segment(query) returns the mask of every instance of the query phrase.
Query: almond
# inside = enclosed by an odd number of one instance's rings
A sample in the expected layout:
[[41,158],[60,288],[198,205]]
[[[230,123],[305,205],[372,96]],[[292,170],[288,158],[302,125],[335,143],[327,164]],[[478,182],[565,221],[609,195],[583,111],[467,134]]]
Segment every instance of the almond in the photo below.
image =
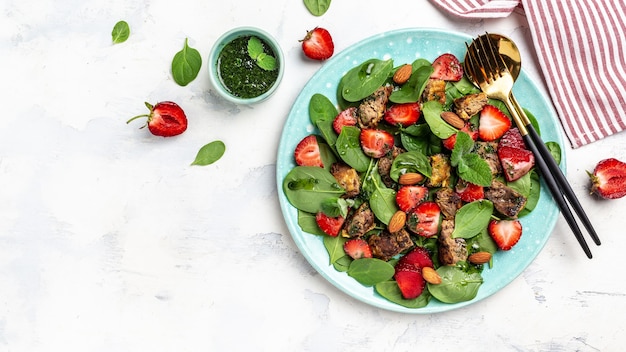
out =
[[423,175],[419,173],[406,173],[399,176],[398,183],[402,185],[414,185],[420,183],[425,179],[424,175]]
[[423,267],[422,270],[422,275],[425,281],[431,284],[439,284],[443,281],[442,280],[440,276],[433,267]]
[[401,85],[407,82],[409,79],[412,73],[412,65],[410,64],[406,64],[402,66],[394,73],[393,78],[393,80],[396,84]]
[[488,252],[483,251],[481,252],[476,252],[469,256],[468,260],[473,264],[478,264],[476,265],[488,263],[491,259],[492,255]]
[[388,225],[388,231],[392,233],[398,232],[399,231],[405,226],[406,220],[406,213],[400,210],[398,210],[391,218]]
[[452,126],[458,129],[460,129],[464,127],[465,123],[463,119],[453,112],[449,111],[443,111],[440,116],[443,120]]

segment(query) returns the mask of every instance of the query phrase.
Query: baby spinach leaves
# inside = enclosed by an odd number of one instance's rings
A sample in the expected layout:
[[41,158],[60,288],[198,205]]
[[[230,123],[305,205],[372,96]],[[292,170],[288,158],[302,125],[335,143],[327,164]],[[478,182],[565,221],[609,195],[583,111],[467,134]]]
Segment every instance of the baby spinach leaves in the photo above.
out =
[[215,162],[221,158],[225,152],[225,144],[221,141],[217,140],[212,142],[205,145],[199,150],[195,159],[191,165],[195,165],[204,166],[211,164]]
[[407,173],[420,173],[428,177],[430,177],[432,173],[432,168],[429,157],[418,151],[411,151],[399,154],[394,160],[390,172],[390,176],[394,181],[398,182],[400,175]]
[[363,258],[352,261],[348,269],[347,274],[352,277],[360,283],[366,286],[372,286],[381,282],[390,280],[393,276],[395,272],[394,268],[389,262],[374,258]]
[[303,0],[304,4],[307,9],[312,15],[317,16],[322,16],[328,9],[331,3],[331,0]]
[[120,21],[115,24],[111,34],[113,43],[116,44],[125,42],[129,37],[130,35],[130,29],[128,23],[125,21]]
[[363,151],[361,147],[359,138],[360,134],[360,130],[358,127],[350,126],[344,126],[336,141],[336,148],[340,158],[347,164],[359,172],[364,172],[368,169],[371,160]]
[[377,163],[372,161],[364,178],[362,189],[369,195],[369,203],[372,211],[378,220],[385,224],[388,224],[390,219],[398,209],[396,201],[396,192],[392,189],[385,186],[378,171]]
[[175,82],[181,86],[186,86],[196,78],[200,70],[202,63],[202,59],[199,52],[195,49],[188,46],[188,39],[186,38],[182,50],[176,53],[172,61],[171,68],[172,74]]
[[423,307],[427,306],[429,302],[431,297],[430,293],[426,290],[419,296],[417,298],[409,300],[403,298],[403,297],[396,281],[392,280],[387,280],[389,281],[384,281],[377,284],[374,287],[377,293],[388,300],[392,302],[405,307],[414,309]]
[[395,103],[406,103],[418,101],[422,93],[426,86],[431,75],[434,71],[429,61],[424,59],[417,59],[412,64],[412,73],[408,81],[390,95],[389,100]]
[[475,236],[485,229],[486,229],[492,216],[494,207],[492,202],[487,200],[479,200],[463,205],[457,212],[455,216],[455,227],[451,237],[456,238],[470,238]]
[[490,186],[492,179],[491,169],[485,160],[473,152],[474,142],[467,133],[459,131],[456,136],[456,142],[450,158],[451,164],[452,166],[457,168],[457,172],[460,178],[461,178],[468,182],[483,186]]
[[443,111],[443,106],[441,103],[434,101],[428,101],[423,104],[422,110],[424,118],[429,126],[433,134],[441,139],[445,139],[453,135],[458,131],[458,130],[448,124],[441,118],[441,114]]
[[435,285],[428,283],[428,290],[432,296],[445,303],[457,303],[471,300],[475,298],[479,288],[483,281],[481,274],[476,271],[466,271],[459,267],[455,266],[441,266],[436,270],[442,279],[442,283]]
[[305,166],[295,166],[286,176],[283,182],[283,190],[290,203],[299,210],[315,214],[321,210],[324,203],[330,200],[338,198],[346,192],[337,182],[331,173],[325,169],[319,167]]
[[263,44],[261,40],[255,36],[251,36],[248,41],[247,48],[249,57],[254,60],[260,68],[267,71],[271,71],[276,69],[277,65],[276,59],[272,56],[265,53]]
[[369,96],[385,82],[393,68],[393,60],[369,59],[347,72],[342,78],[340,84],[342,88],[341,94],[344,99],[350,102],[357,102]]

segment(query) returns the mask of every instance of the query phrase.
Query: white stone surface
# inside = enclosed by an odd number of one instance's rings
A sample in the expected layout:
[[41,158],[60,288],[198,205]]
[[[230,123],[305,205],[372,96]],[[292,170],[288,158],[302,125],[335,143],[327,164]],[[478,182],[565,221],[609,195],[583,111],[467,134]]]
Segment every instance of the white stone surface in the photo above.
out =
[[[2,111],[0,120],[0,351],[407,351],[411,350],[470,351],[619,351],[626,342],[626,284],[621,270],[626,199],[602,202],[589,197],[587,172],[601,159],[611,156],[626,161],[626,138],[617,135],[568,153],[568,177],[604,241],[601,247],[592,246],[594,260],[586,259],[562,217],[543,251],[522,275],[493,297],[465,308],[436,315],[409,315],[385,311],[360,303],[332,286],[311,268],[292,241],[279,209],[275,179],[276,152],[283,123],[298,92],[322,64],[303,59],[298,41],[308,29],[322,25],[333,33],[337,52],[367,37],[388,30],[410,27],[444,28],[476,35],[489,31],[511,36],[523,51],[524,68],[537,82],[541,81],[525,18],[517,14],[499,20],[465,21],[445,17],[429,1],[334,1],[325,16],[313,17],[299,1],[221,1],[111,0],[65,1],[3,0],[0,4],[0,59]],[[287,67],[281,87],[269,101],[253,107],[234,106],[217,98],[209,85],[206,58],[215,39],[231,28],[246,25],[259,26],[274,35],[283,47]],[[163,100],[178,101],[189,117],[189,130],[180,136],[163,140],[124,122],[145,110],[143,103]],[[172,56],[181,48],[186,37],[206,61],[197,79],[185,88],[174,84],[169,71]],[[207,168],[189,166],[199,147],[216,139],[224,140],[228,150],[222,159]],[[126,20],[132,28],[128,42],[112,45],[110,33],[117,20]]]

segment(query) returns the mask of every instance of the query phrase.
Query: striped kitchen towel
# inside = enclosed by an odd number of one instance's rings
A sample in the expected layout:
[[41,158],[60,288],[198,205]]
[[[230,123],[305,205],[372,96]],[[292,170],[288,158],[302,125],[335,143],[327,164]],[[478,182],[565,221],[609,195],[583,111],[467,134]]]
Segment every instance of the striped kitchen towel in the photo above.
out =
[[626,1],[600,0],[430,0],[436,5],[446,12],[459,17],[472,18],[505,17],[515,10],[523,10],[528,21],[537,55],[549,92],[566,134],[573,148],[577,148],[626,129]]

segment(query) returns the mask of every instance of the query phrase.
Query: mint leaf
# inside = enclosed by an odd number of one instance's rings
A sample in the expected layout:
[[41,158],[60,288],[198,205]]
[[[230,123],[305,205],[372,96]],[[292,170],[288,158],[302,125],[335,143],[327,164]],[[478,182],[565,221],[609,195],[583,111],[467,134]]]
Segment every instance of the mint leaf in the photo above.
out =
[[247,47],[248,53],[249,55],[253,60],[257,60],[260,55],[264,54],[263,45],[259,38],[253,36],[249,39]]
[[267,55],[263,53],[264,54],[261,54],[257,60],[257,65],[261,68],[267,71],[271,71],[275,69],[276,67],[276,60],[274,57]]
[[194,80],[197,76],[200,70],[202,63],[202,59],[199,52],[195,49],[188,46],[188,40],[186,37],[183,49],[177,53],[175,55],[172,61],[171,68],[173,77],[176,83],[182,86],[185,86]]
[[457,168],[457,171],[460,177],[466,181],[481,186],[488,186],[491,184],[492,178],[491,170],[486,161],[476,154],[464,154]]
[[115,24],[115,25],[112,31],[112,40],[114,44],[125,42],[129,37],[130,33],[130,29],[128,23],[124,21],[120,21]]

